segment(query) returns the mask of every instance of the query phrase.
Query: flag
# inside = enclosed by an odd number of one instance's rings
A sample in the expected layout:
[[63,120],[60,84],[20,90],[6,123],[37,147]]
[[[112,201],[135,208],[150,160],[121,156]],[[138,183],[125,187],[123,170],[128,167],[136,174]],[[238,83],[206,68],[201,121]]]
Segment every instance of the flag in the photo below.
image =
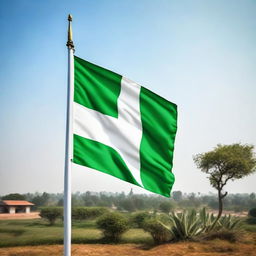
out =
[[74,91],[73,114],[73,163],[91,168],[106,173],[155,193],[169,197],[174,181],[174,176],[171,170],[173,157],[174,143],[177,127],[177,106],[136,83],[120,75],[86,61],[78,57],[74,56]]

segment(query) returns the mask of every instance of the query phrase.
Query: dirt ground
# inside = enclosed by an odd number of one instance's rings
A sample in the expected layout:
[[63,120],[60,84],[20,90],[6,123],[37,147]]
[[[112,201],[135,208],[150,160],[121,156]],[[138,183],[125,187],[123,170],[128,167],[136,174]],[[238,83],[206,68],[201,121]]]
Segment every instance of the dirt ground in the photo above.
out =
[[4,220],[17,219],[35,219],[42,218],[39,216],[39,212],[33,212],[29,213],[14,213],[16,214],[2,213],[0,215],[0,220]]
[[[215,241],[200,243],[187,242],[172,244],[168,244],[149,248],[141,245],[128,244],[122,245],[101,245],[103,244],[91,245],[87,244],[83,245],[72,245],[72,256],[84,256],[82,255],[91,256],[147,256],[256,256],[256,244],[234,244],[224,241],[215,240]],[[7,248],[0,248],[0,256],[54,256],[63,255],[63,246],[59,245],[54,245],[50,246],[31,246]]]

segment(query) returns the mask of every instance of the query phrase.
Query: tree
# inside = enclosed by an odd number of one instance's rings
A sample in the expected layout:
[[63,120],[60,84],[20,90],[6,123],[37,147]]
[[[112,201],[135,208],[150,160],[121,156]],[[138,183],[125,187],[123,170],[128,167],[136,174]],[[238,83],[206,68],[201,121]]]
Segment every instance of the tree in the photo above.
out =
[[168,201],[166,201],[162,202],[159,206],[159,209],[163,212],[168,214],[173,207],[173,204],[172,203]]
[[42,193],[44,194],[39,194],[35,196],[32,200],[32,204],[33,203],[37,206],[46,206],[50,198],[50,194],[49,194],[46,192]]
[[256,208],[253,208],[249,210],[248,215],[252,217],[256,218]]
[[251,193],[249,197],[250,197],[251,200],[255,200],[255,196],[256,198],[255,193]]
[[26,199],[25,196],[17,193],[12,193],[14,194],[9,194],[2,197],[2,200],[24,200]]
[[127,211],[131,212],[136,210],[134,203],[135,202],[131,199],[133,198],[129,198],[125,199],[119,202],[121,203],[119,204],[121,208]]
[[58,218],[62,218],[63,214],[63,208],[61,207],[43,207],[42,209],[41,207],[40,213],[39,215],[43,218],[47,219],[48,220],[50,225],[54,225],[56,221]]
[[194,161],[199,169],[203,172],[207,173],[211,184],[218,192],[218,201],[219,209],[218,213],[217,220],[221,217],[223,209],[223,200],[228,192],[223,193],[224,186],[226,185],[229,180],[241,179],[245,176],[252,174],[256,169],[256,159],[253,151],[254,147],[253,145],[243,145],[239,143],[238,144],[224,145],[218,145],[211,151],[194,156]]
[[180,191],[173,191],[172,196],[173,194],[173,199],[178,202],[182,200],[182,192]]

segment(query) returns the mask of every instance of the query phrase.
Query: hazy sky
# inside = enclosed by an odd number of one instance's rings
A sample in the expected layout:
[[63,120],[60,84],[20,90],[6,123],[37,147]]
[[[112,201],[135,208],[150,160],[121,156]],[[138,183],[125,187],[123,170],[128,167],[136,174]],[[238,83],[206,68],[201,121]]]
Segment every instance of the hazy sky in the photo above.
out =
[[[188,192],[204,192],[213,191],[205,175],[194,166],[192,155],[199,153],[209,151],[219,143],[226,144],[238,142],[256,144],[256,1],[242,0],[199,1],[125,0],[92,1],[78,0],[66,1],[0,0],[0,50],[1,48],[0,89],[0,194],[15,192],[63,192],[63,184],[67,66],[66,32],[68,12],[73,14],[73,30],[76,55],[121,74],[139,83],[178,105],[179,117],[173,171],[176,177],[176,182],[173,189]],[[133,187],[135,192],[142,193],[146,191],[110,176],[96,171],[74,166],[72,173],[72,191],[128,191]],[[256,174],[242,180],[231,183],[226,187],[230,193],[256,192]]]

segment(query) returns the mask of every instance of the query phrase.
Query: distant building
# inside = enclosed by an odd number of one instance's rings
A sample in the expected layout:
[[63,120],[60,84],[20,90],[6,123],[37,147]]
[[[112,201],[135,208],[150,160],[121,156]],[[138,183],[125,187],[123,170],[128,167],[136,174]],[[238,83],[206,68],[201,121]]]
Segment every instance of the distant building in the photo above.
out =
[[19,213],[30,213],[31,206],[35,205],[34,204],[24,200],[3,200],[1,201],[0,202],[0,213],[8,213],[12,214]]

